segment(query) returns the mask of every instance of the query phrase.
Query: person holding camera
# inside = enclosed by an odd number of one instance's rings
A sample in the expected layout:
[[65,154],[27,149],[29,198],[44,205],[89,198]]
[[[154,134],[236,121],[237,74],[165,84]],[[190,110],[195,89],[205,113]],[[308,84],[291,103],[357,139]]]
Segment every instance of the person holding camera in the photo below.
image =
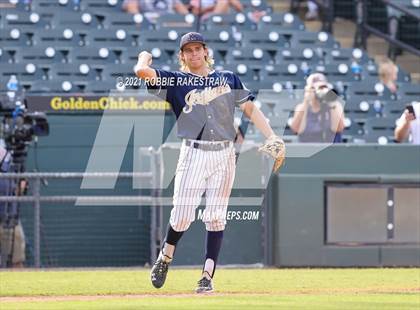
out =
[[320,73],[313,73],[307,79],[304,94],[303,102],[299,104],[295,107],[294,115],[289,126],[298,136],[299,142],[332,143],[341,142],[341,134],[344,129],[344,111],[337,95],[329,85],[325,76]]
[[[25,237],[22,225],[19,219],[19,207],[17,202],[0,202],[0,267],[22,268],[26,258],[25,253]],[[10,179],[1,178],[1,173],[0,176],[0,196],[7,196],[22,195],[24,190],[26,187],[26,180],[21,180],[17,183]],[[0,140],[0,173],[10,172],[11,158],[10,154],[3,145],[3,141]]]
[[420,102],[413,102],[408,105],[401,116],[397,121],[397,125],[394,132],[395,139],[397,142],[401,142],[405,140],[411,134],[409,141],[413,144],[420,145],[420,119],[416,116],[420,115]]

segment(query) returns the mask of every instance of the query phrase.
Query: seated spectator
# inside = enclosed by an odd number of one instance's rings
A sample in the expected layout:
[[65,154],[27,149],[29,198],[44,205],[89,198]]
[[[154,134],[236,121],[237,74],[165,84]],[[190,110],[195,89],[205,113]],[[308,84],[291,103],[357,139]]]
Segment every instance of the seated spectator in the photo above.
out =
[[410,105],[412,106],[412,110],[406,109],[405,110],[397,122],[397,125],[394,132],[395,140],[398,142],[402,142],[410,136],[409,142],[419,145],[420,143],[420,102],[414,102]]
[[147,13],[150,15],[155,15],[151,18],[155,18],[163,14],[179,13],[184,15],[189,13],[188,8],[179,0],[125,0],[123,4],[123,9],[130,14]]
[[190,6],[192,10],[192,13],[198,16],[202,16],[203,18],[207,18],[211,14],[224,14],[229,13],[231,6],[238,12],[243,12],[243,6],[239,0],[190,0]]
[[385,61],[385,62],[380,63],[378,72],[380,81],[389,89],[391,93],[396,93],[398,89],[396,82],[398,77],[398,67],[391,61]]
[[319,17],[319,9],[317,3],[313,1],[307,1],[307,6],[308,10],[306,14],[305,15],[305,20],[309,21],[313,20],[317,20]]
[[320,73],[314,73],[307,78],[303,102],[297,105],[290,126],[293,131],[298,134],[298,138],[299,142],[318,142],[331,143],[341,142],[341,133],[344,129],[344,115],[343,108],[336,94],[329,86],[326,77]]

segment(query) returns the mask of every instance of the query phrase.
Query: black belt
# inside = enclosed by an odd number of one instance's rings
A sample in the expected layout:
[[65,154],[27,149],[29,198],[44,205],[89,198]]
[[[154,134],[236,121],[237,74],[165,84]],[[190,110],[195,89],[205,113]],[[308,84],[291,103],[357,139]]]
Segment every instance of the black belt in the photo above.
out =
[[232,143],[228,141],[209,143],[211,144],[205,144],[189,140],[185,140],[185,144],[190,147],[203,150],[206,151],[219,151],[224,149],[230,146],[231,144]]

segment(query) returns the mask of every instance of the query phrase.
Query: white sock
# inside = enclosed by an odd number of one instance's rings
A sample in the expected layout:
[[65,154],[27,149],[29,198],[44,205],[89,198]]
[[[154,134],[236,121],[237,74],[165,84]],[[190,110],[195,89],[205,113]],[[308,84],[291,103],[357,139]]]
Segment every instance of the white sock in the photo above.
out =
[[171,262],[174,254],[175,248],[175,246],[173,245],[171,245],[165,242],[163,250],[160,253],[159,257],[165,261],[166,262]]
[[211,259],[207,258],[204,265],[204,269],[203,271],[204,275],[207,279],[211,280],[211,275],[213,275],[214,270],[215,266],[215,262]]

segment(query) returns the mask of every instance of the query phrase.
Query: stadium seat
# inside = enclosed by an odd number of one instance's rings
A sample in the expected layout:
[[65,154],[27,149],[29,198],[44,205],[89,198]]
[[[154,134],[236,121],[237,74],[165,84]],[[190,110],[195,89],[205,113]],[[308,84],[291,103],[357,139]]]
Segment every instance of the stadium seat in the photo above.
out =
[[98,14],[103,20],[103,26],[107,29],[122,28],[120,29],[130,30],[145,31],[152,30],[154,27],[152,23],[145,17],[141,14],[134,15],[128,14],[121,12],[122,13],[114,12]]
[[83,0],[81,1],[80,2],[80,10],[83,11],[105,12],[111,12],[109,13],[122,11],[122,6],[123,0],[105,0],[101,1],[95,0]]
[[80,63],[64,64],[57,64],[51,67],[48,72],[50,80],[65,80],[77,82],[80,81],[84,81],[99,80],[100,77],[98,73],[98,70],[89,63],[84,63]]
[[48,22],[42,18],[42,16],[36,12],[29,12],[17,10],[9,10],[2,14],[1,15],[1,26],[4,28],[23,27],[28,26],[41,29],[46,27],[48,24]]
[[268,80],[273,81],[285,82],[290,81],[304,81],[305,77],[304,73],[300,70],[299,63],[290,63],[286,64],[279,64],[266,66],[264,70],[260,72],[260,79],[264,81]]
[[55,29],[56,28],[61,28],[63,25],[73,30],[80,29],[84,29],[88,30],[102,27],[101,26],[98,17],[94,12],[87,12],[65,11],[61,11],[60,14],[54,14],[50,22],[50,26]]
[[14,59],[13,54],[16,52],[13,50],[11,50],[7,48],[1,47],[0,48],[0,63],[9,63],[13,62]]
[[397,121],[394,119],[376,117],[374,118],[368,119],[364,125],[365,136],[366,142],[384,144],[390,143],[394,141],[394,129],[396,125],[395,122]]
[[15,54],[15,62],[24,64],[29,62],[34,63],[48,64],[59,63],[63,63],[67,62],[67,56],[72,48],[71,47],[67,48],[55,48],[51,46],[43,46],[39,47],[33,47],[29,49],[23,48],[18,49]]
[[123,48],[113,47],[103,47],[98,46],[94,47],[90,47],[78,48],[73,49],[69,58],[69,63],[78,63],[82,62],[90,64],[109,64],[109,63],[113,64],[121,62],[120,58],[123,51]]
[[36,80],[38,81],[33,81],[30,85],[30,89],[27,91],[30,93],[39,93],[45,95],[49,93],[66,93],[79,92],[83,90],[81,88],[77,86],[75,82],[67,80],[51,81],[40,81]]
[[254,30],[258,27],[253,21],[248,18],[246,14],[242,13],[232,13],[228,14],[216,14],[209,16],[207,20],[204,23],[207,30],[212,31],[216,29],[220,29],[222,27],[228,30],[233,28],[238,31],[249,30]]
[[304,62],[312,66],[314,65],[321,64],[323,61],[322,53],[321,56],[317,49],[309,47],[305,47],[307,48],[301,49],[286,48],[279,50],[276,54],[275,59],[275,63],[280,64],[287,62],[293,62],[297,63],[300,62]]
[[34,32],[33,30],[31,31],[26,31],[21,28],[23,27],[12,27],[10,28],[6,28],[0,29],[0,46],[3,47],[22,46],[20,47],[28,46],[32,44],[32,40],[31,39]]
[[246,83],[250,82],[254,81],[258,79],[258,77],[255,71],[251,68],[248,66],[244,64],[233,64],[229,65],[225,65],[220,68],[220,70],[225,70],[233,72],[237,74],[243,83],[248,84]]
[[123,26],[118,28],[106,29],[96,29],[90,30],[87,34],[85,39],[86,45],[95,46],[99,45],[104,47],[109,46],[133,46],[137,45],[137,39],[138,33],[133,35],[133,31],[125,30]]
[[258,45],[254,45],[254,49],[235,49],[228,52],[225,57],[225,63],[228,65],[236,65],[243,64],[253,69],[258,69],[262,67],[262,64],[272,64],[273,61],[269,53],[258,47]]
[[302,21],[295,15],[288,13],[281,13],[273,12],[266,15],[261,18],[258,24],[258,29],[262,29],[268,27],[273,30],[280,29],[284,29],[286,28],[294,30],[304,30],[305,27]]
[[190,31],[196,31],[197,21],[196,17],[192,14],[185,15],[177,14],[166,14],[159,16],[156,20],[155,27],[158,29],[168,29],[166,28],[172,29],[181,28],[190,29]]
[[273,31],[244,31],[240,32],[241,46],[245,49],[249,49],[258,47],[258,48],[269,51],[274,53],[278,50],[288,46],[288,43],[284,36],[272,30]]
[[295,32],[291,40],[291,47],[298,48],[311,47],[318,46],[316,47],[333,48],[339,48],[340,46],[338,42],[333,38],[333,36],[325,32],[308,32]]
[[81,46],[85,45],[85,39],[86,33],[79,31],[75,31],[68,27],[61,27],[59,28],[46,30],[41,32],[36,32],[33,37],[32,41],[34,46],[50,46],[58,48],[65,47],[74,47]]
[[46,78],[45,73],[39,65],[35,63],[15,64],[8,63],[1,65],[0,75],[2,78],[9,77],[12,75],[16,75],[19,80],[41,80]]
[[357,61],[361,66],[374,60],[370,59],[366,52],[360,49],[342,48],[334,48],[327,50],[325,57],[325,64],[347,63],[351,63],[353,61]]

